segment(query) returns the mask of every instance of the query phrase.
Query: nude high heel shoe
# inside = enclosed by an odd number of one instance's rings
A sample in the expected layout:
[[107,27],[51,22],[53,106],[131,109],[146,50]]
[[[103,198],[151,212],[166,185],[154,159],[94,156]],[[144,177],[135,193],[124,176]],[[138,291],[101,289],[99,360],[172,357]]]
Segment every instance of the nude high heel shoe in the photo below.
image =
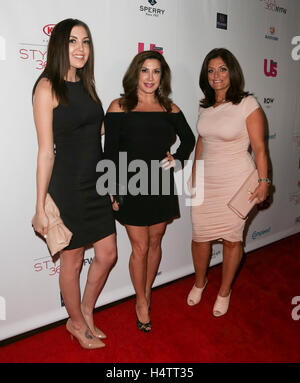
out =
[[94,349],[101,348],[105,347],[105,344],[98,338],[92,335],[88,327],[84,333],[84,334],[80,333],[73,327],[71,319],[68,319],[66,326],[67,331],[70,333],[72,341],[74,336],[78,341],[82,348],[89,349]]
[[198,288],[194,285],[191,290],[187,298],[187,303],[189,306],[193,306],[199,303],[201,299],[202,295],[203,292],[207,284],[208,280],[206,279],[204,286],[202,288]]
[[107,337],[103,332],[103,331],[98,328],[95,325],[93,330],[91,329],[90,329],[92,334],[97,338],[102,339],[106,339]]
[[219,317],[226,314],[228,310],[230,301],[231,293],[232,291],[230,290],[229,296],[223,297],[219,295],[218,295],[215,303],[213,309],[213,314],[215,317]]
[[88,320],[88,316],[86,316],[81,307],[82,314],[93,336],[100,339],[106,339],[107,337],[103,331],[98,328],[94,325],[93,320],[91,321]]

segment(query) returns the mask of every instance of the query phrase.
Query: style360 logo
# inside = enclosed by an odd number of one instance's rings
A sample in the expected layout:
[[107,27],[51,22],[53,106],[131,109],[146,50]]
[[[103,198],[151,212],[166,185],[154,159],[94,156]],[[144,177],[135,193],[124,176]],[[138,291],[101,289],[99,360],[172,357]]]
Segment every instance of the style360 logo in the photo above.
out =
[[21,46],[19,50],[19,57],[22,61],[27,62],[34,62],[34,69],[41,71],[44,70],[46,64],[47,50],[47,46],[49,38],[55,25],[56,24],[46,24],[42,29],[43,33],[43,37],[41,41],[36,44],[28,43],[24,42],[20,44]]

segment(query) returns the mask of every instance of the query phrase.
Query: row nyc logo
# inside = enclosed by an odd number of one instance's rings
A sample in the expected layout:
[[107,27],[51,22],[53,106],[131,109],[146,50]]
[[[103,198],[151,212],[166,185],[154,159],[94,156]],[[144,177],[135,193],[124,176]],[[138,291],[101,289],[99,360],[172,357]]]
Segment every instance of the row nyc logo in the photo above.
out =
[[272,60],[264,59],[264,74],[268,77],[276,77],[277,75],[277,62],[276,62]]
[[273,104],[275,99],[273,98],[275,97],[264,97],[264,101],[263,102],[265,107],[270,108]]

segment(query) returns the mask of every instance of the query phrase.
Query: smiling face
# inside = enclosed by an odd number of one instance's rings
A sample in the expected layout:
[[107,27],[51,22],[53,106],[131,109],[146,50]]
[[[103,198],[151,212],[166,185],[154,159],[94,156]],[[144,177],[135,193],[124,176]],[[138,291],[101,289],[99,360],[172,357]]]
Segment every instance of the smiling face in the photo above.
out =
[[160,84],[161,78],[161,65],[159,61],[155,59],[146,59],[142,65],[141,67],[138,84],[138,93],[149,94],[154,94],[155,92],[158,88]]
[[76,73],[76,69],[82,69],[88,60],[90,52],[90,41],[86,29],[82,26],[74,26],[71,31],[69,39],[69,59],[70,65],[69,74]]
[[224,93],[225,95],[230,86],[230,75],[229,70],[227,66],[221,57],[216,57],[218,58],[211,59],[208,64],[208,81],[210,86],[214,89],[216,93]]

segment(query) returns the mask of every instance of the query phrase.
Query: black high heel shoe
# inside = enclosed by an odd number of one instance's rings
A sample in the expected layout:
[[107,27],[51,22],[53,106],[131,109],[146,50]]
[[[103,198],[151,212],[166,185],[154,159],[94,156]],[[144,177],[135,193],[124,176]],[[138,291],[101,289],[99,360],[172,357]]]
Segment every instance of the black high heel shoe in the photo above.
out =
[[152,291],[150,294],[150,298],[148,304],[148,310],[150,314],[151,308],[151,301]]
[[151,319],[149,322],[145,323],[141,322],[138,317],[136,310],[136,301],[135,303],[135,309],[137,321],[137,328],[141,331],[145,332],[146,333],[150,332],[152,329]]

